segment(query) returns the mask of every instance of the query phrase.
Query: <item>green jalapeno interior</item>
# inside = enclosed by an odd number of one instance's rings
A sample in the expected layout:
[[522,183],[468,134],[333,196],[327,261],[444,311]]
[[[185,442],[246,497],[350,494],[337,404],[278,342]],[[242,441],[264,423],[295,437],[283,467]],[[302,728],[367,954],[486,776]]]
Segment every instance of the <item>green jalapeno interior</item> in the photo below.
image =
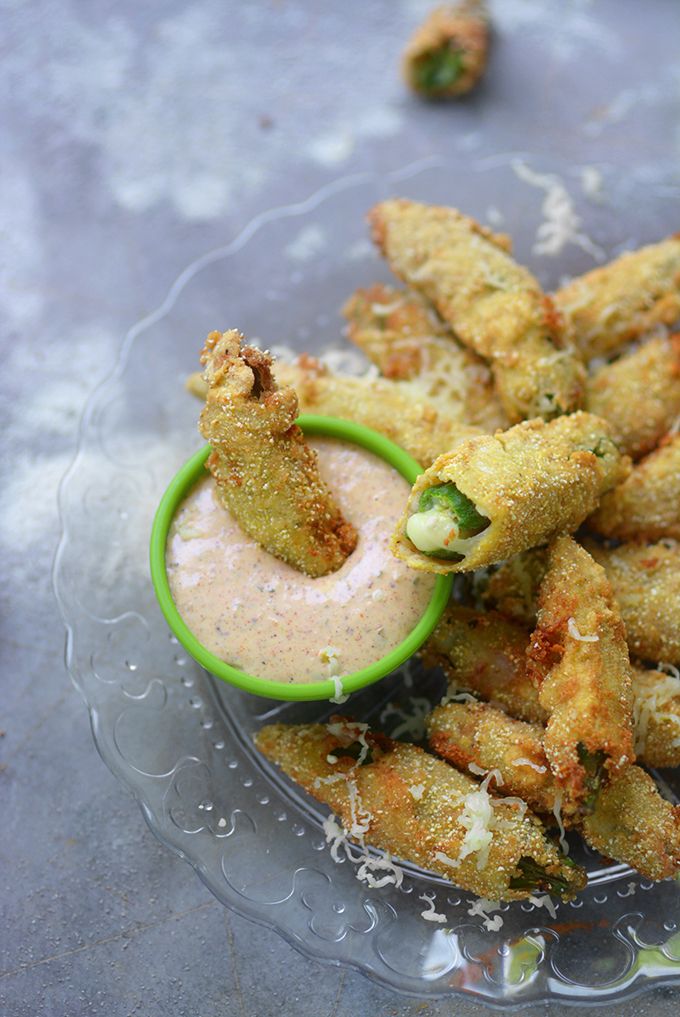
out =
[[583,801],[582,812],[591,813],[595,806],[602,782],[604,766],[608,755],[601,749],[591,753],[580,741],[577,746],[578,760],[585,769],[586,775],[584,783],[588,792]]
[[[562,876],[554,874],[550,874],[532,858],[528,856],[520,857],[517,867],[521,875],[512,877],[509,884],[511,889],[532,891],[533,890],[542,890],[561,896],[569,890],[570,885],[568,880]],[[562,859],[569,865],[569,859]]]
[[459,561],[463,559],[464,553],[455,546],[456,542],[476,535],[486,529],[490,523],[489,519],[478,512],[472,501],[459,491],[455,484],[451,482],[429,488],[421,494],[417,512],[407,520],[407,535],[414,545],[423,553],[437,557]]
[[419,90],[430,95],[444,94],[455,84],[463,69],[463,51],[452,48],[451,43],[446,43],[440,47],[432,50],[418,60],[414,69],[415,84]]

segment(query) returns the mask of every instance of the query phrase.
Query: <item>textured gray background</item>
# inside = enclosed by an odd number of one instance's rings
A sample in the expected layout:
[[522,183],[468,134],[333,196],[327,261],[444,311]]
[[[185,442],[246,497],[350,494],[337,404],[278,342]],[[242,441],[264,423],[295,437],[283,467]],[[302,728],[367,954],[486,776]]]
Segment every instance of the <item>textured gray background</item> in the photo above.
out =
[[[424,107],[404,93],[395,70],[400,46],[426,5],[416,0],[222,0],[0,0],[2,181],[0,185],[0,315],[2,331],[2,482],[0,486],[2,704],[0,708],[0,850],[2,854],[2,914],[0,924],[0,1013],[4,1016],[107,1014],[322,1017],[475,1014],[489,1011],[469,1003],[404,1000],[349,973],[307,961],[269,932],[229,914],[213,900],[186,865],[161,847],[147,830],[137,807],[101,763],[92,744],[85,709],[63,667],[63,629],[51,594],[50,565],[58,535],[56,487],[74,452],[78,418],[89,390],[109,371],[126,328],[157,305],[182,267],[209,248],[229,240],[261,209],[303,198],[323,183],[354,169],[390,170],[419,157],[526,149],[536,156],[653,173],[678,162],[680,5],[673,0],[637,3],[632,0],[497,0],[493,7],[498,29],[491,71],[475,98],[457,107]],[[615,1009],[621,1015],[676,1014],[680,991],[661,990]]]

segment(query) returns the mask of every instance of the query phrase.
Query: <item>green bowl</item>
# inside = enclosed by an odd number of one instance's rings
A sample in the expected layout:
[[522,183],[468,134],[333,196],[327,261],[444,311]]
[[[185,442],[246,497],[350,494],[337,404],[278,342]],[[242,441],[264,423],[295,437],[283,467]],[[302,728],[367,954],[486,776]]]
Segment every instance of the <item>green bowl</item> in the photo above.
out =
[[[177,473],[164,493],[155,516],[151,533],[150,552],[151,578],[160,607],[173,633],[194,659],[213,675],[241,689],[259,696],[283,700],[328,700],[335,695],[335,683],[331,680],[293,684],[274,681],[249,674],[223,661],[208,650],[194,635],[183,620],[172,598],[167,575],[165,557],[167,538],[172,520],[181,502],[197,481],[205,475],[204,464],[211,446],[205,446],[191,457]],[[342,677],[343,693],[351,693],[379,680],[395,670],[419,649],[434,629],[442,614],[449,599],[453,577],[437,575],[431,598],[424,613],[407,637],[390,652],[368,666]],[[404,450],[376,431],[356,423],[332,417],[303,415],[297,422],[306,435],[321,435],[340,439],[363,447],[389,463],[411,484],[423,470]]]

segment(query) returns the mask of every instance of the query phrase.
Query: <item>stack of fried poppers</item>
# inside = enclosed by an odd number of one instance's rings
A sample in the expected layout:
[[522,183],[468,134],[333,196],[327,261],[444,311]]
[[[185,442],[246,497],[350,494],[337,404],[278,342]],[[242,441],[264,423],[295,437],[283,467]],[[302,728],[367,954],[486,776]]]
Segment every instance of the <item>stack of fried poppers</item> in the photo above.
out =
[[381,379],[336,376],[310,356],[275,368],[278,378],[296,389],[302,410],[353,418],[389,435],[424,465],[393,540],[393,552],[417,570],[468,573],[467,602],[452,602],[424,652],[426,663],[442,666],[450,682],[449,695],[427,718],[427,749],[396,742],[353,722],[336,718],[330,725],[265,726],[256,737],[258,748],[340,816],[349,837],[440,873],[461,887],[494,899],[513,900],[545,890],[568,898],[585,884],[585,873],[559,849],[548,828],[572,828],[605,857],[629,864],[650,879],[664,879],[680,870],[680,809],[662,797],[646,767],[680,766],[680,452],[680,337],[665,332],[680,316],[680,239],[674,237],[625,255],[547,296],[531,274],[512,259],[508,237],[496,235],[455,210],[393,199],[375,207],[369,217],[375,240],[403,287],[375,284],[354,294],[345,306],[349,338],[379,367]]

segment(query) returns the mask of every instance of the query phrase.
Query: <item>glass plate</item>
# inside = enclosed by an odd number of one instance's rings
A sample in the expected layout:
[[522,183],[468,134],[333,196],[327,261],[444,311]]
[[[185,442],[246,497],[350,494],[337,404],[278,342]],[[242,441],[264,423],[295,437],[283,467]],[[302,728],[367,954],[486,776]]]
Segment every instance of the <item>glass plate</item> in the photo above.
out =
[[[680,887],[673,881],[656,885],[575,846],[590,875],[588,888],[572,904],[558,904],[556,918],[526,902],[502,906],[503,929],[489,933],[469,910],[475,898],[408,864],[402,888],[370,889],[355,878],[355,865],[331,860],[321,827],[324,811],[261,758],[251,748],[251,733],[266,721],[315,721],[338,709],[330,704],[297,704],[260,700],[213,680],[192,661],[169,634],[153,596],[147,565],[147,545],[154,509],[170,477],[201,442],[196,427],[198,403],[182,389],[208,330],[238,326],[252,340],[314,351],[342,348],[339,308],[355,287],[390,277],[370,246],[363,217],[374,202],[393,194],[455,205],[513,235],[516,253],[551,288],[567,273],[590,269],[597,246],[610,257],[623,246],[662,237],[668,230],[670,197],[678,193],[662,179],[616,175],[604,167],[604,198],[590,204],[579,191],[580,167],[560,168],[588,234],[550,258],[532,254],[546,192],[516,175],[515,158],[546,171],[524,155],[511,154],[452,165],[434,159],[383,177],[365,174],[340,179],[303,202],[259,215],[234,242],[197,260],[182,273],[160,308],[129,331],[113,374],[92,395],[82,421],[79,450],[59,492],[64,531],[55,563],[55,588],[67,629],[67,663],[89,706],[96,745],[108,766],[134,793],[151,828],[164,843],[187,859],[217,898],[241,914],[277,930],[292,946],[315,958],[356,968],[391,989],[420,996],[467,994],[493,1006],[511,1006],[556,998],[580,1004],[623,998],[653,985],[680,982]],[[441,696],[442,676],[410,666],[352,699],[344,710],[393,731],[400,719],[390,703],[412,710]],[[446,927],[422,919],[426,893],[447,917]]]

